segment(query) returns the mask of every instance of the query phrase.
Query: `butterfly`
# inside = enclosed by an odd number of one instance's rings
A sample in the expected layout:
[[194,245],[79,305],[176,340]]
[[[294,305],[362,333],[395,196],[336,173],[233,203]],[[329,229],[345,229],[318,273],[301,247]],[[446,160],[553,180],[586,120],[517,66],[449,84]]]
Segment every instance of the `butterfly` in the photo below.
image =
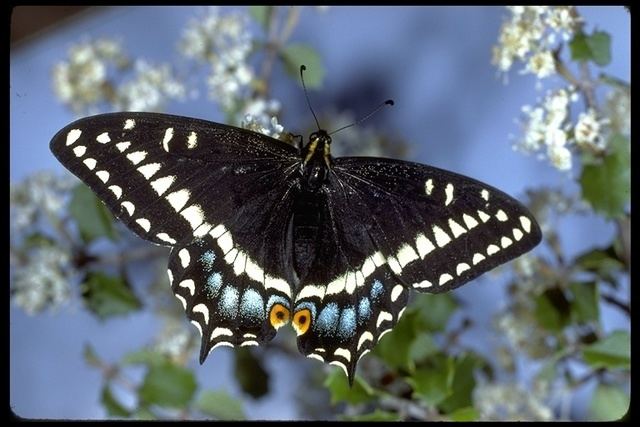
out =
[[411,291],[434,293],[450,291],[533,248],[541,241],[541,232],[534,218],[522,204],[499,190],[474,179],[431,166],[386,158],[352,157],[334,158],[331,154],[332,139],[324,129],[312,133],[307,143],[297,147],[253,131],[197,119],[156,113],[122,112],[85,117],[64,127],[53,138],[49,147],[58,160],[92,189],[114,215],[142,239],[172,248],[167,266],[173,292],[201,336],[200,363],[217,347],[260,345],[273,339],[278,329],[291,322],[301,354],[342,368],[352,383],[358,362],[397,323],[407,304]]

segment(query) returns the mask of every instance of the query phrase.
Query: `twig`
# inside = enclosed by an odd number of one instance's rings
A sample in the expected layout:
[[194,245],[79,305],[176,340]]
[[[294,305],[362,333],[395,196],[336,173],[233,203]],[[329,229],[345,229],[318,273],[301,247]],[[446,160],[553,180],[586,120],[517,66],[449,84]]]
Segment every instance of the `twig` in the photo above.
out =
[[624,311],[627,316],[629,317],[631,316],[631,312],[630,305],[616,298],[615,296],[607,294],[602,294],[602,299],[607,302],[617,307],[623,311]]

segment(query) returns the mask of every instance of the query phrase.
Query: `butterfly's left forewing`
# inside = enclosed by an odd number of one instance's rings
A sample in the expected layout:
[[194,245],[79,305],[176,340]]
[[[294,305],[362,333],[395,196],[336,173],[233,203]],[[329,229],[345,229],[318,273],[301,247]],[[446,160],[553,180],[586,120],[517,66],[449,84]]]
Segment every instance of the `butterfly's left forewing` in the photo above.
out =
[[117,217],[139,236],[154,243],[172,247],[169,274],[174,292],[203,336],[201,360],[217,345],[249,345],[270,340],[284,320],[270,315],[288,315],[292,293],[293,274],[290,265],[287,236],[291,211],[292,196],[290,175],[299,161],[297,150],[282,142],[245,130],[195,119],[152,113],[116,113],[95,116],[79,120],[62,129],[52,140],[50,148],[63,165],[85,182]]

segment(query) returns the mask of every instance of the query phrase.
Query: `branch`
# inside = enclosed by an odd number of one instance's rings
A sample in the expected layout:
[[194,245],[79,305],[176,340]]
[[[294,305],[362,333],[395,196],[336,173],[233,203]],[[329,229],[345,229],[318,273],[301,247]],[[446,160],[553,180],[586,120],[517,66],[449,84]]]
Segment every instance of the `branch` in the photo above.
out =
[[607,302],[617,307],[623,311],[629,317],[631,316],[631,312],[630,305],[616,298],[615,296],[607,294],[602,294],[602,299]]

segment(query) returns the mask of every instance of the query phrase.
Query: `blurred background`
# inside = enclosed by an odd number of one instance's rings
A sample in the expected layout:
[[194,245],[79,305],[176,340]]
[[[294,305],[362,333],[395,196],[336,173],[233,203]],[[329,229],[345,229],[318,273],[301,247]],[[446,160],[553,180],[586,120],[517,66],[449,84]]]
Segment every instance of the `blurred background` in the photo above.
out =
[[[551,152],[514,150],[529,129],[522,124],[523,106],[539,104],[549,91],[567,86],[566,78],[519,71],[524,65],[504,73],[491,62],[502,31],[516,13],[501,7],[329,7],[277,8],[275,24],[264,26],[264,11],[222,6],[213,13],[202,7],[16,7],[12,13],[10,61],[10,171],[12,213],[25,211],[32,187],[13,187],[36,181],[62,194],[56,212],[64,218],[71,189],[77,182],[70,178],[31,177],[46,170],[54,177],[70,176],[48,150],[49,139],[61,128],[82,115],[120,109],[158,111],[239,125],[245,114],[275,116],[286,132],[306,135],[315,128],[298,79],[288,69],[297,62],[309,67],[309,95],[322,126],[330,130],[349,124],[386,99],[393,98],[396,106],[384,109],[367,121],[334,136],[334,147],[347,153],[400,157],[443,168],[486,182],[527,203],[545,200],[546,212],[564,203],[567,209],[543,215],[553,240],[537,247],[532,268],[569,269],[570,262],[596,248],[608,248],[624,231],[621,220],[594,210],[580,201],[584,153],[571,146],[574,167],[559,167]],[[127,272],[138,306],[119,315],[99,315],[82,265],[73,259],[74,270],[61,293],[36,306],[28,303],[40,289],[28,285],[36,245],[24,250],[29,235],[15,213],[11,218],[10,406],[17,416],[29,418],[99,419],[114,416],[188,418],[183,406],[154,401],[160,412],[134,410],[142,400],[154,402],[148,385],[153,363],[119,363],[125,355],[161,344],[168,336],[188,342],[197,335],[155,271],[165,271],[166,253],[160,252],[132,261],[132,265],[112,264],[106,270]],[[482,369],[471,392],[473,401],[460,408],[472,419],[509,419],[512,408],[494,409],[485,396],[527,396],[548,361],[571,357],[578,348],[578,356],[565,366],[554,365],[551,377],[592,375],[576,387],[564,385],[551,401],[539,398],[544,407],[517,411],[531,419],[594,419],[600,384],[615,385],[617,391],[606,395],[624,408],[628,382],[624,365],[591,364],[580,348],[608,339],[613,331],[629,331],[627,270],[621,267],[613,272],[615,285],[596,291],[597,318],[581,323],[574,318],[558,327],[542,323],[544,352],[523,351],[504,328],[506,319],[517,318],[514,286],[523,271],[486,274],[454,292],[455,307],[434,340],[441,354],[458,358],[455,348],[471,351],[493,369]],[[333,384],[311,377],[310,371],[331,372],[317,362],[288,352],[296,349],[292,334],[279,333],[276,348],[250,354],[269,375],[268,392],[251,394],[239,379],[236,350],[224,348],[215,351],[201,367],[194,352],[172,361],[194,376],[200,390],[216,390],[209,398],[243,409],[222,416],[202,403],[198,413],[205,417],[263,419],[335,419],[339,414],[356,415],[376,410],[410,419],[451,419],[454,411],[416,385],[390,391],[382,380],[374,384],[390,394],[422,396],[407,399],[425,412],[402,413],[378,398],[352,399],[338,396]],[[252,71],[243,76],[238,68],[221,84],[214,81],[215,60],[204,58],[196,41],[210,30],[204,23],[242,15],[253,50],[246,62]],[[598,29],[610,34],[610,62],[593,65],[593,78],[600,73],[630,81],[630,18],[623,7],[579,7],[587,35]],[[76,76],[93,76],[99,83],[107,72],[110,86],[93,99],[69,81],[81,51],[78,45],[109,39],[107,43],[90,51],[110,68],[75,68]],[[148,250],[146,244],[115,225],[117,239],[84,239],[86,253],[116,256]],[[223,83],[252,81],[252,102],[241,104],[223,100],[230,90]],[[273,57],[268,44],[258,44],[278,35],[289,50]],[[564,315],[551,298],[552,310],[540,302],[530,311],[542,316]],[[55,236],[60,230],[40,218],[41,235]],[[580,101],[566,120],[575,122],[585,109]],[[566,40],[559,57],[569,64],[572,60]],[[549,288],[537,288],[518,295],[544,296]],[[593,95],[604,103],[608,92],[604,87]],[[585,327],[595,335],[592,341],[581,341]],[[400,377],[411,378],[410,369],[396,369]],[[170,324],[166,312],[182,315]],[[359,372],[379,369],[362,363]],[[269,128],[274,123],[257,120],[258,126]],[[453,331],[455,346],[445,347]],[[603,378],[622,366],[623,373]],[[533,190],[554,189],[548,193],[527,193]],[[601,299],[607,293],[617,304]],[[577,77],[582,69],[571,63]],[[486,384],[509,384],[497,389]],[[238,42],[241,52],[248,40]],[[583,280],[599,283],[600,277]],[[105,394],[105,383],[114,386]],[[241,38],[233,28],[228,34]],[[567,261],[562,266],[550,259]]]

